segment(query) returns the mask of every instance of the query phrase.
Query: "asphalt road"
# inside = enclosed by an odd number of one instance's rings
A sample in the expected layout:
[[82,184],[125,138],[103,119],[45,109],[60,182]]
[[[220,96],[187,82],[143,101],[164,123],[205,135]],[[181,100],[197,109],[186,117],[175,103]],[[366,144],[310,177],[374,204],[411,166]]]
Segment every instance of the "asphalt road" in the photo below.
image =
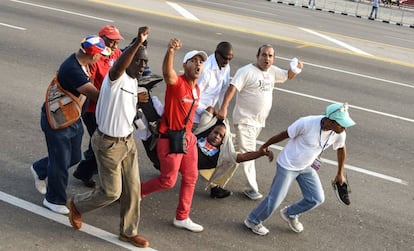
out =
[[[64,59],[77,49],[83,36],[96,32],[105,24],[112,23],[118,27],[125,38],[121,43],[122,48],[135,36],[139,26],[146,25],[151,27],[149,42],[150,65],[154,72],[161,73],[161,63],[170,37],[179,37],[184,44],[176,59],[176,71],[180,70],[180,61],[185,52],[194,49],[202,49],[212,54],[217,43],[224,40],[232,42],[235,50],[235,56],[231,63],[233,75],[237,68],[254,61],[257,48],[264,43],[275,43],[277,56],[275,64],[286,69],[290,58],[299,57],[305,64],[305,69],[296,79],[275,88],[273,109],[258,140],[263,141],[282,130],[300,116],[321,113],[329,102],[349,102],[351,106],[350,114],[358,124],[348,130],[347,144],[348,148],[347,173],[351,187],[351,206],[340,205],[329,184],[336,172],[336,154],[331,150],[324,152],[325,163],[319,173],[326,193],[324,205],[300,217],[305,229],[301,234],[294,234],[276,214],[264,223],[272,231],[265,237],[256,236],[243,227],[242,223],[248,213],[258,203],[246,199],[241,193],[245,180],[240,169],[227,186],[235,194],[223,200],[212,200],[204,189],[205,183],[200,177],[193,201],[191,218],[205,227],[205,232],[196,234],[174,228],[171,223],[175,213],[179,183],[171,190],[153,194],[142,200],[141,234],[149,239],[152,249],[165,250],[414,250],[414,198],[412,185],[414,181],[414,113],[413,104],[414,34],[413,29],[335,14],[321,12],[263,1],[248,0],[238,1],[181,1],[173,3],[147,0],[93,1],[53,0],[31,1],[4,0],[0,2],[0,73],[2,77],[0,88],[0,136],[2,143],[0,154],[0,250],[125,250],[134,248],[117,240],[119,221],[119,205],[115,204],[85,215],[83,231],[75,231],[68,224],[67,218],[50,212],[41,206],[43,197],[35,190],[29,168],[32,162],[46,155],[45,141],[39,125],[40,110],[46,88],[56,69]],[[260,158],[257,162],[259,188],[266,194],[275,172],[275,164]],[[139,160],[142,181],[158,175],[147,159],[141,144],[137,140],[140,154]],[[87,190],[71,176],[67,191],[69,195]],[[297,185],[293,185],[282,207],[297,200],[301,197]],[[165,89],[162,83],[153,91],[155,95],[162,97]],[[281,149],[282,145],[275,146],[275,154]],[[189,12],[180,12],[176,4]],[[89,137],[84,136],[85,149]]]

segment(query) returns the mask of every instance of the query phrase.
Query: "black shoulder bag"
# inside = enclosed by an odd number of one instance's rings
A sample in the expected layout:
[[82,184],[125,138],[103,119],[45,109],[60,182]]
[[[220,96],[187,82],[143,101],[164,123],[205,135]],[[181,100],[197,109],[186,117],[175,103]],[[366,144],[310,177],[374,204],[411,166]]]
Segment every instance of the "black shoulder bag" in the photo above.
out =
[[[186,154],[187,152],[186,147],[187,149],[186,134],[186,125],[188,122],[193,106],[195,102],[195,99],[194,99],[188,114],[187,115],[184,122],[184,128],[180,130],[172,130],[168,128],[167,134],[168,132],[169,145],[169,149],[170,147],[169,153],[182,153]],[[168,118],[166,118],[167,127],[169,127]]]

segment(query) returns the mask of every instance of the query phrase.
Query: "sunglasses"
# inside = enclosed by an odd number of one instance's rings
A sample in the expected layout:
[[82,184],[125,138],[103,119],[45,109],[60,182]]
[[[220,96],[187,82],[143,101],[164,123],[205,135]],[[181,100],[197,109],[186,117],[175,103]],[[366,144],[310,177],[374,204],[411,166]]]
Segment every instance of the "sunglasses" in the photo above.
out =
[[233,57],[233,56],[228,57],[222,54],[220,51],[216,51],[220,56],[223,60],[227,61],[231,61]]

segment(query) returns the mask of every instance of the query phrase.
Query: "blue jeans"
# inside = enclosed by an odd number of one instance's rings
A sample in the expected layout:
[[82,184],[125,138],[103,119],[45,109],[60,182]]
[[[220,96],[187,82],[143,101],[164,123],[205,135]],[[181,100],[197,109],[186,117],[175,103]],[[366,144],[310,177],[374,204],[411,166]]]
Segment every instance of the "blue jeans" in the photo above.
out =
[[300,171],[291,171],[284,168],[277,163],[277,172],[273,180],[269,193],[256,208],[251,211],[247,218],[250,221],[255,224],[259,224],[261,223],[271,216],[276,209],[282,202],[285,198],[292,183],[296,179],[303,195],[303,198],[297,202],[287,207],[287,214],[291,217],[297,217],[301,214],[314,208],[323,203],[325,198],[323,188],[317,173],[312,167],[308,167]]
[[41,159],[33,163],[33,167],[38,176],[41,180],[48,178],[46,198],[48,202],[59,205],[65,205],[67,197],[66,193],[66,189],[68,182],[68,169],[73,165],[79,162],[81,158],[81,144],[83,132],[83,126],[80,119],[72,125],[66,128],[58,130],[55,130],[51,128],[48,122],[44,107],[42,107],[41,118],[40,124],[45,136],[48,152],[48,156]]
[[77,177],[79,177],[83,180],[90,180],[93,176],[93,175],[97,173],[97,164],[94,152],[91,145],[91,138],[97,127],[96,121],[96,117],[94,112],[87,112],[82,115],[82,119],[87,129],[88,133],[90,137],[88,149],[84,152],[84,155],[85,159],[80,162],[76,170]]
[[368,17],[372,18],[373,13],[375,12],[375,18],[377,18],[378,8],[379,7],[373,6],[371,10],[370,16]]

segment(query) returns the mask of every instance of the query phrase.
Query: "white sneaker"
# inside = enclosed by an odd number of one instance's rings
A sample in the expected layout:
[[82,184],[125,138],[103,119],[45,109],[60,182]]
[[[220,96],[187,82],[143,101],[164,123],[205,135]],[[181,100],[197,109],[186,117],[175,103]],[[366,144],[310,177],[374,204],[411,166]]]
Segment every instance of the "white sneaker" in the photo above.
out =
[[257,191],[256,191],[252,189],[247,189],[242,192],[249,198],[253,200],[257,200],[262,198],[263,196],[262,194]]
[[43,201],[43,205],[47,208],[56,213],[67,215],[65,214],[69,214],[70,211],[69,210],[66,206],[67,205],[59,205],[48,202],[45,197],[45,199]]
[[269,232],[269,231],[266,227],[261,224],[255,224],[251,222],[247,219],[244,221],[244,225],[248,228],[254,233],[258,235],[264,236],[268,234]]
[[46,181],[44,180],[40,180],[37,174],[32,165],[30,168],[32,174],[35,182],[35,186],[39,193],[44,194],[42,195],[46,194],[46,186],[47,188]]
[[281,218],[287,222],[292,231],[299,233],[303,231],[304,229],[303,224],[299,222],[298,217],[292,218],[287,215],[287,207],[284,207],[284,208],[280,210],[280,214]]
[[195,223],[189,218],[188,218],[184,220],[178,220],[175,218],[174,217],[173,224],[174,226],[179,228],[183,228],[193,232],[202,232],[204,228],[200,225]]

